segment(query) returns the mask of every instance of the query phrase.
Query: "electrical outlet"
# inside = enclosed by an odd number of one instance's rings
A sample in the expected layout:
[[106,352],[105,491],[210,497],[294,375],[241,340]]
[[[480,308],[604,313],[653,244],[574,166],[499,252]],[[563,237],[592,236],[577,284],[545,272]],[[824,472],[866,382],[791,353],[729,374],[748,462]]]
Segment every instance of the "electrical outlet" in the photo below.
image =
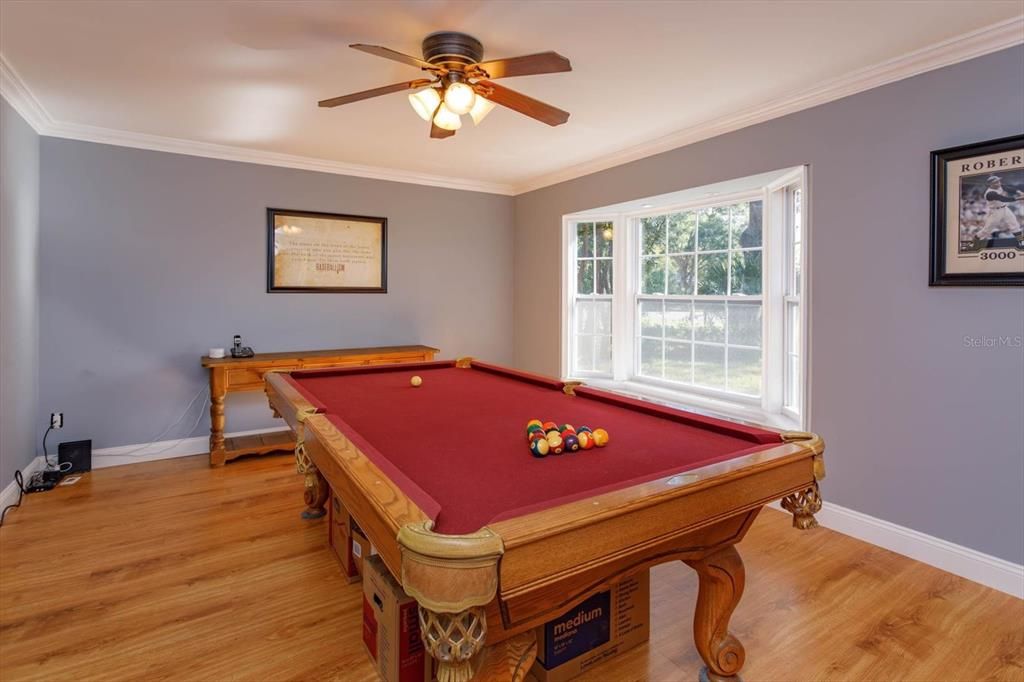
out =
[[63,412],[57,412],[55,413],[51,413],[51,428],[56,429],[61,429],[63,426]]

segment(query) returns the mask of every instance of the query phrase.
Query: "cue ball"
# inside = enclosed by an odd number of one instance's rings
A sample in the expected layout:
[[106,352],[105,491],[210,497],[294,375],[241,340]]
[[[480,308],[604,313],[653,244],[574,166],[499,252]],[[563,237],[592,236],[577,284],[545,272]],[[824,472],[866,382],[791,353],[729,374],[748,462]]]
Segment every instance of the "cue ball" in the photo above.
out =
[[422,379],[421,377],[417,375],[418,376],[413,376],[410,381],[411,385],[414,387],[419,387],[422,383]]

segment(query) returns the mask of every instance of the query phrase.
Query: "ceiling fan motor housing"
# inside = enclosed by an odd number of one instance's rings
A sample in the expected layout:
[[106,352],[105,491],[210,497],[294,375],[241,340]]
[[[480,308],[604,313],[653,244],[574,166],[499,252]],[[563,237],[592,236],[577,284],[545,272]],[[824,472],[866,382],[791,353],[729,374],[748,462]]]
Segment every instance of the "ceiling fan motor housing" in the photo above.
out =
[[458,69],[481,61],[483,57],[483,47],[480,41],[469,35],[459,32],[443,31],[430,34],[423,41],[422,45],[423,57],[429,63]]

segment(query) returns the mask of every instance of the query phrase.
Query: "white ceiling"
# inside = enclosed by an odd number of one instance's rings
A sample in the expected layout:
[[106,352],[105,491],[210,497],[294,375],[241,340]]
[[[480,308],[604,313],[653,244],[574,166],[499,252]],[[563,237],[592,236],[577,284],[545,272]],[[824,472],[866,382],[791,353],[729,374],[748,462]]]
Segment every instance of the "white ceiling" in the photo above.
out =
[[[62,134],[73,137],[86,126],[436,176],[470,179],[512,192],[563,178],[571,167],[594,170],[602,159],[621,159],[635,147],[773,103],[791,99],[856,72],[1018,16],[1021,0],[738,2],[545,1],[288,2],[4,0],[0,3],[0,52],[8,67]],[[453,139],[432,141],[401,93],[331,109],[317,108],[319,99],[419,77],[419,70],[349,49],[349,42],[375,43],[418,56],[421,37],[440,29],[460,30],[479,37],[491,59],[554,49],[571,59],[574,72],[503,80],[503,84],[572,112],[569,123],[554,129],[499,106],[478,129],[467,123]]]

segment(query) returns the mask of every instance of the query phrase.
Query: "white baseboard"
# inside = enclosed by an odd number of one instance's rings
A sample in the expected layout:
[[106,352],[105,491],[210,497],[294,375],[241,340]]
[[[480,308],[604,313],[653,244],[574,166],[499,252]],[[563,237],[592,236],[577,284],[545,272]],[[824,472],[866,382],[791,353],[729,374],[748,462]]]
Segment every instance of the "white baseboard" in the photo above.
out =
[[[0,512],[8,506],[17,502],[19,493],[18,483],[13,480],[0,492]],[[31,474],[44,468],[45,465],[43,456],[37,456],[21,469],[24,480],[26,484]]]
[[[883,548],[1024,600],[1024,565],[1017,564],[904,527],[828,502],[823,502],[823,507],[816,517],[821,526]],[[777,501],[770,506],[781,509]]]
[[[94,469],[173,458],[209,453],[209,436],[205,435],[175,440],[169,440],[145,444],[127,445],[94,450],[92,454]],[[287,430],[286,427],[233,432],[225,434],[226,438],[275,432]]]

